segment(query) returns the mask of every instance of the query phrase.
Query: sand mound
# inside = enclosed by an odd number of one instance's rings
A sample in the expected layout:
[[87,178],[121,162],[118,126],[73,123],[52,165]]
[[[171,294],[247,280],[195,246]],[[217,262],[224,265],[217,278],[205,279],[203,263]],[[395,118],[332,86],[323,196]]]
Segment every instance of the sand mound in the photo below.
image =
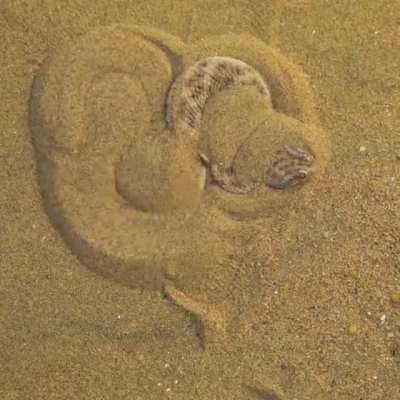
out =
[[[174,37],[153,30],[121,25],[115,25],[92,32],[51,55],[36,78],[32,93],[32,125],[44,202],[50,218],[72,250],[91,268],[126,285],[157,288],[183,263],[189,272],[193,264],[207,265],[213,243],[236,228],[234,220],[263,218],[272,213],[274,207],[289,207],[290,202],[312,195],[312,186],[320,183],[329,155],[329,143],[326,133],[319,128],[310,90],[302,73],[276,51],[248,35],[234,35],[212,38],[187,46]],[[189,135],[184,129],[168,126],[165,107],[172,110],[172,120],[179,120],[180,108],[173,105],[180,100],[180,92],[172,96],[171,104],[166,104],[170,87],[183,72],[197,61],[216,54],[237,59],[256,69],[271,91],[272,108],[266,106],[265,93],[249,85],[230,88],[213,94],[205,106],[197,136]],[[234,156],[239,176],[244,180],[262,174],[276,149],[290,143],[305,146],[317,156],[317,173],[310,185],[300,190],[278,193],[265,186],[250,196],[229,195],[216,187],[205,186],[205,169],[198,157],[199,149],[206,149],[214,158],[227,161]],[[223,244],[222,254],[229,253],[229,244]]]

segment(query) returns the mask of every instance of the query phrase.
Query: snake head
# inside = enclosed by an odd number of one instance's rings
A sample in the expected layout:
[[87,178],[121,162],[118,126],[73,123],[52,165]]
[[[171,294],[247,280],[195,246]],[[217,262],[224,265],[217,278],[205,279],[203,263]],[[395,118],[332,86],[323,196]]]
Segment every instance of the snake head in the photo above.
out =
[[266,184],[271,187],[277,189],[284,189],[284,188],[298,185],[304,182],[312,171],[314,170],[313,166],[314,156],[304,150],[294,147],[286,146],[285,149],[278,152],[276,158],[266,172]]

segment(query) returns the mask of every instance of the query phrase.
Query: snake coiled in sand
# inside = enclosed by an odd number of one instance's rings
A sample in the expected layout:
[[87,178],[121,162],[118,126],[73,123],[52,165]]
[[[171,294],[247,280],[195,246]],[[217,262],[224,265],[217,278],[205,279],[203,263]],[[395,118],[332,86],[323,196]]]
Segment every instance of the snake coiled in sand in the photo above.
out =
[[[242,218],[263,217],[272,205],[283,200],[270,190],[270,196],[224,196],[226,192],[247,193],[255,188],[238,184],[234,171],[225,171],[208,155],[199,153],[198,142],[204,109],[208,100],[229,87],[241,85],[255,86],[264,99],[261,107],[270,108],[273,101],[275,118],[303,137],[317,155],[318,171],[322,171],[329,154],[325,131],[299,127],[316,121],[311,110],[307,84],[283,56],[254,37],[239,35],[227,35],[188,45],[173,36],[156,30],[135,26],[113,25],[89,32],[75,41],[52,51],[39,70],[32,87],[31,104],[31,124],[44,206],[54,226],[69,246],[86,265],[105,276],[130,286],[161,288],[168,268],[193,263],[193,248],[206,248],[205,241],[214,244],[232,228],[231,209]],[[204,190],[206,168],[221,190],[217,191],[223,204],[215,204],[215,191]],[[275,171],[288,171],[288,150],[284,150],[270,166]],[[196,252],[196,263],[206,265],[212,264],[211,254]],[[304,156],[295,149],[291,149],[292,161]],[[283,182],[278,174],[276,186]],[[285,197],[289,203],[294,198]],[[301,178],[302,170],[296,170]]]
[[[264,98],[266,108],[272,108],[272,104],[270,91],[265,81],[258,71],[243,61],[230,57],[215,56],[199,60],[176,79],[169,93],[167,107],[167,122],[172,129],[182,134],[187,134],[197,138],[200,134],[200,129],[204,108],[209,98],[219,92],[234,86],[251,85],[257,88]],[[314,156],[305,150],[289,146],[278,152],[275,159],[266,171],[265,176],[265,183],[272,188],[281,189],[303,183],[312,170]],[[217,163],[211,162],[205,154],[200,153],[201,162],[210,169],[211,180],[224,190],[234,194],[248,194],[261,185],[261,180],[247,185],[239,183],[233,168],[224,169]]]

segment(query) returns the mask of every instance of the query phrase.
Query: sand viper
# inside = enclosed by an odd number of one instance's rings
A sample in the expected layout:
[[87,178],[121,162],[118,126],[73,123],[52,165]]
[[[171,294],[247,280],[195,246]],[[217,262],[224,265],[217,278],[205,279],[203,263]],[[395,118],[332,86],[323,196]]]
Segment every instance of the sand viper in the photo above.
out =
[[[222,90],[239,85],[254,85],[265,98],[265,106],[272,108],[270,91],[264,79],[253,67],[242,61],[229,57],[214,56],[199,60],[180,75],[172,86],[168,96],[167,121],[170,127],[177,131],[184,131],[195,137],[200,134],[200,128],[203,111],[208,99]],[[287,187],[297,185],[305,181],[311,171],[314,158],[309,152],[299,148],[288,146],[276,153],[274,160],[267,170],[263,179],[268,186],[277,189],[283,189]],[[233,167],[224,168],[216,162],[210,161],[205,154],[201,152],[200,157],[204,165],[210,170],[210,180],[228,192],[238,194],[246,194],[254,190],[262,182],[258,181],[250,184],[241,184],[238,180]]]

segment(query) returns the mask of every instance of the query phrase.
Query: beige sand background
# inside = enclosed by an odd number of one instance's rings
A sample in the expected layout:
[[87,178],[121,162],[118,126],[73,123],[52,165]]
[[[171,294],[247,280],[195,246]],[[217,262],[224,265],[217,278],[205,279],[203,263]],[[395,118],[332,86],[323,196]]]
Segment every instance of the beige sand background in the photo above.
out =
[[[400,59],[398,48],[400,5],[390,1],[188,1],[98,1],[2,1],[0,7],[0,83],[1,222],[0,227],[0,396],[5,399],[299,399],[400,399],[400,294],[399,233],[400,157],[399,126],[400,82],[398,74]],[[211,35],[247,32],[279,50],[309,76],[322,126],[331,136],[333,154],[324,182],[316,188],[312,200],[291,202],[290,209],[275,217],[273,226],[262,219],[257,223],[241,223],[240,234],[232,239],[236,249],[229,269],[221,264],[222,276],[214,280],[219,261],[218,245],[201,248],[199,259],[210,260],[200,282],[192,278],[189,290],[213,307],[210,315],[222,304],[235,315],[248,314],[236,336],[210,338],[207,348],[199,337],[199,323],[184,308],[168,300],[161,292],[133,288],[102,277],[84,266],[53,227],[43,206],[29,119],[32,81],[49,52],[97,27],[117,23],[151,26],[189,43]]]

